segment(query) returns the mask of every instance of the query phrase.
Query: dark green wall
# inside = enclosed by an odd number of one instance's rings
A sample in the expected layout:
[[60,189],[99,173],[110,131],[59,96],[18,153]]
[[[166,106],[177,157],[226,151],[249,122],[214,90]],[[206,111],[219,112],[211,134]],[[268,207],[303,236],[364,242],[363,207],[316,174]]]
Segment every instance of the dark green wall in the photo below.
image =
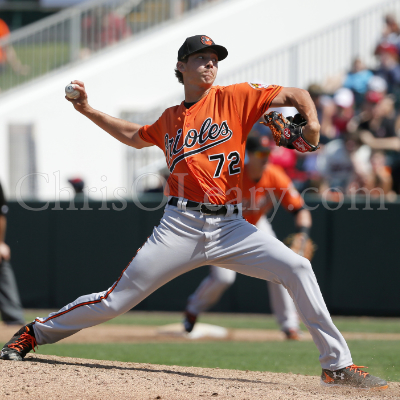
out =
[[[8,224],[7,240],[12,250],[12,264],[16,274],[24,308],[59,308],[84,294],[102,291],[111,286],[158,223],[163,213],[163,209],[151,212],[141,210],[131,202],[124,211],[100,210],[101,203],[91,203],[92,210],[67,210],[69,203],[60,203],[63,210],[55,211],[53,203],[44,211],[28,211],[16,203],[11,203]],[[354,315],[400,315],[400,289],[399,238],[400,204],[386,204],[387,210],[378,210],[380,204],[372,204],[372,210],[363,210],[364,204],[358,204],[358,210],[348,210],[352,206],[347,203],[335,211],[330,211],[317,202],[308,201],[309,206],[319,206],[312,212],[313,224],[311,235],[319,247],[312,264],[329,309],[333,314]],[[236,282],[224,295],[221,301],[213,310],[228,312],[270,312],[267,290],[265,282],[239,274]],[[177,278],[155,292],[135,308],[142,310],[158,310],[181,311],[185,306],[187,296],[194,291],[200,281],[208,272],[208,267],[202,267]],[[272,221],[277,236],[281,239],[294,230],[293,216],[280,209]],[[44,203],[27,203],[30,207],[39,208]],[[154,207],[158,202],[148,202],[147,207]]]

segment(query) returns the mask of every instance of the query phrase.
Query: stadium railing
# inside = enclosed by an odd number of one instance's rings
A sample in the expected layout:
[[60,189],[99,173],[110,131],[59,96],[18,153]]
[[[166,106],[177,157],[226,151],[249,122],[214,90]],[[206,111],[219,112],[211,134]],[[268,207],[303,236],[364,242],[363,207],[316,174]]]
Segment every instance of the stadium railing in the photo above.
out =
[[206,7],[225,0],[93,0],[72,7],[17,30],[4,38],[0,39],[0,49],[13,48],[22,65],[27,66],[22,72],[7,68],[0,73],[0,95],[18,86],[65,67],[70,64],[84,61],[89,57],[123,40],[128,40],[136,35],[163,23],[179,18],[195,10]]

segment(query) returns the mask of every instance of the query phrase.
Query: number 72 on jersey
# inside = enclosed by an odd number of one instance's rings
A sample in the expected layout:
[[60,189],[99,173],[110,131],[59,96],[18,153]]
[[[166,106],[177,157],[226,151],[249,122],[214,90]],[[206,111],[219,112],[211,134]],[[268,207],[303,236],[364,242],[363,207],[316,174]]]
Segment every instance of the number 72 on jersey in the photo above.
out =
[[221,175],[226,159],[229,161],[228,168],[229,175],[233,175],[237,174],[241,172],[241,168],[237,166],[240,162],[240,154],[236,151],[231,151],[226,158],[224,153],[215,154],[208,157],[210,161],[218,161],[214,175],[214,178],[219,178]]

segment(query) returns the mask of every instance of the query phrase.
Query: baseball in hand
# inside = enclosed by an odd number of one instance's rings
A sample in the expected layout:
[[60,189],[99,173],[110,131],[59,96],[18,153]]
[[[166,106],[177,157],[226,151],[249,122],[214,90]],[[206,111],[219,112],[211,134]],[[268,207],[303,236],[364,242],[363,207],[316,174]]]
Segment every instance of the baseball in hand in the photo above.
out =
[[78,99],[80,96],[80,92],[74,89],[74,84],[68,84],[65,88],[65,92],[67,97],[70,99]]

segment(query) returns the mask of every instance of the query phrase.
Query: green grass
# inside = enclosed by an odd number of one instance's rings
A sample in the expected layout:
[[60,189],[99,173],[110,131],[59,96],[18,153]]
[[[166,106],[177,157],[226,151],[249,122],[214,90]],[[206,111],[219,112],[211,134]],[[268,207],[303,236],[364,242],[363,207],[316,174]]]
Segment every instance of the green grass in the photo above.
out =
[[[217,341],[215,342],[166,343],[145,343],[125,344],[121,343],[103,344],[58,344],[39,347],[38,353],[43,354],[104,360],[110,360],[170,365],[191,366],[279,372],[290,372],[317,376],[320,372],[317,349],[312,342],[227,342]],[[391,381],[400,381],[400,347],[396,341],[378,341],[353,340],[348,341],[355,364],[369,366],[368,372]],[[201,322],[210,323],[230,328],[279,329],[272,315],[226,314],[206,313],[200,317]],[[346,332],[400,333],[400,318],[335,317],[334,322],[341,331]],[[182,321],[182,313],[138,312],[130,312],[106,323],[111,324],[159,326]],[[32,320],[38,316],[45,316],[49,313],[45,311],[25,310],[26,320]]]
[[40,45],[35,44],[21,45],[13,45],[19,59],[23,65],[28,65],[30,69],[28,74],[24,76],[15,73],[10,66],[2,73],[0,75],[0,88],[3,91],[40,76],[48,72],[63,66],[70,62],[69,45],[68,43],[60,42],[51,42]]
[[[206,323],[222,326],[227,328],[246,329],[279,329],[273,315],[252,314],[248,315],[244,314],[228,314],[206,313],[201,315],[199,321]],[[347,332],[391,333],[400,333],[400,318],[383,318],[361,317],[333,317],[334,322],[340,331]],[[182,313],[143,312],[129,312],[105,323],[107,324],[140,325],[155,326],[160,326],[173,323],[181,322],[182,318]],[[25,310],[25,320],[30,321],[39,316],[44,318],[49,312],[40,312],[32,310]]]
[[[199,342],[197,343],[151,343],[129,344],[58,344],[46,346],[41,346],[37,352],[42,354],[103,360],[109,360],[157,364],[245,370],[280,372],[289,372],[310,375],[320,375],[320,369],[318,358],[318,352],[313,342],[268,342],[260,343],[238,342]],[[375,341],[349,341],[349,345],[352,352],[354,362],[358,365],[365,365],[369,366],[368,372],[391,381],[400,381],[400,348],[395,342]]]

